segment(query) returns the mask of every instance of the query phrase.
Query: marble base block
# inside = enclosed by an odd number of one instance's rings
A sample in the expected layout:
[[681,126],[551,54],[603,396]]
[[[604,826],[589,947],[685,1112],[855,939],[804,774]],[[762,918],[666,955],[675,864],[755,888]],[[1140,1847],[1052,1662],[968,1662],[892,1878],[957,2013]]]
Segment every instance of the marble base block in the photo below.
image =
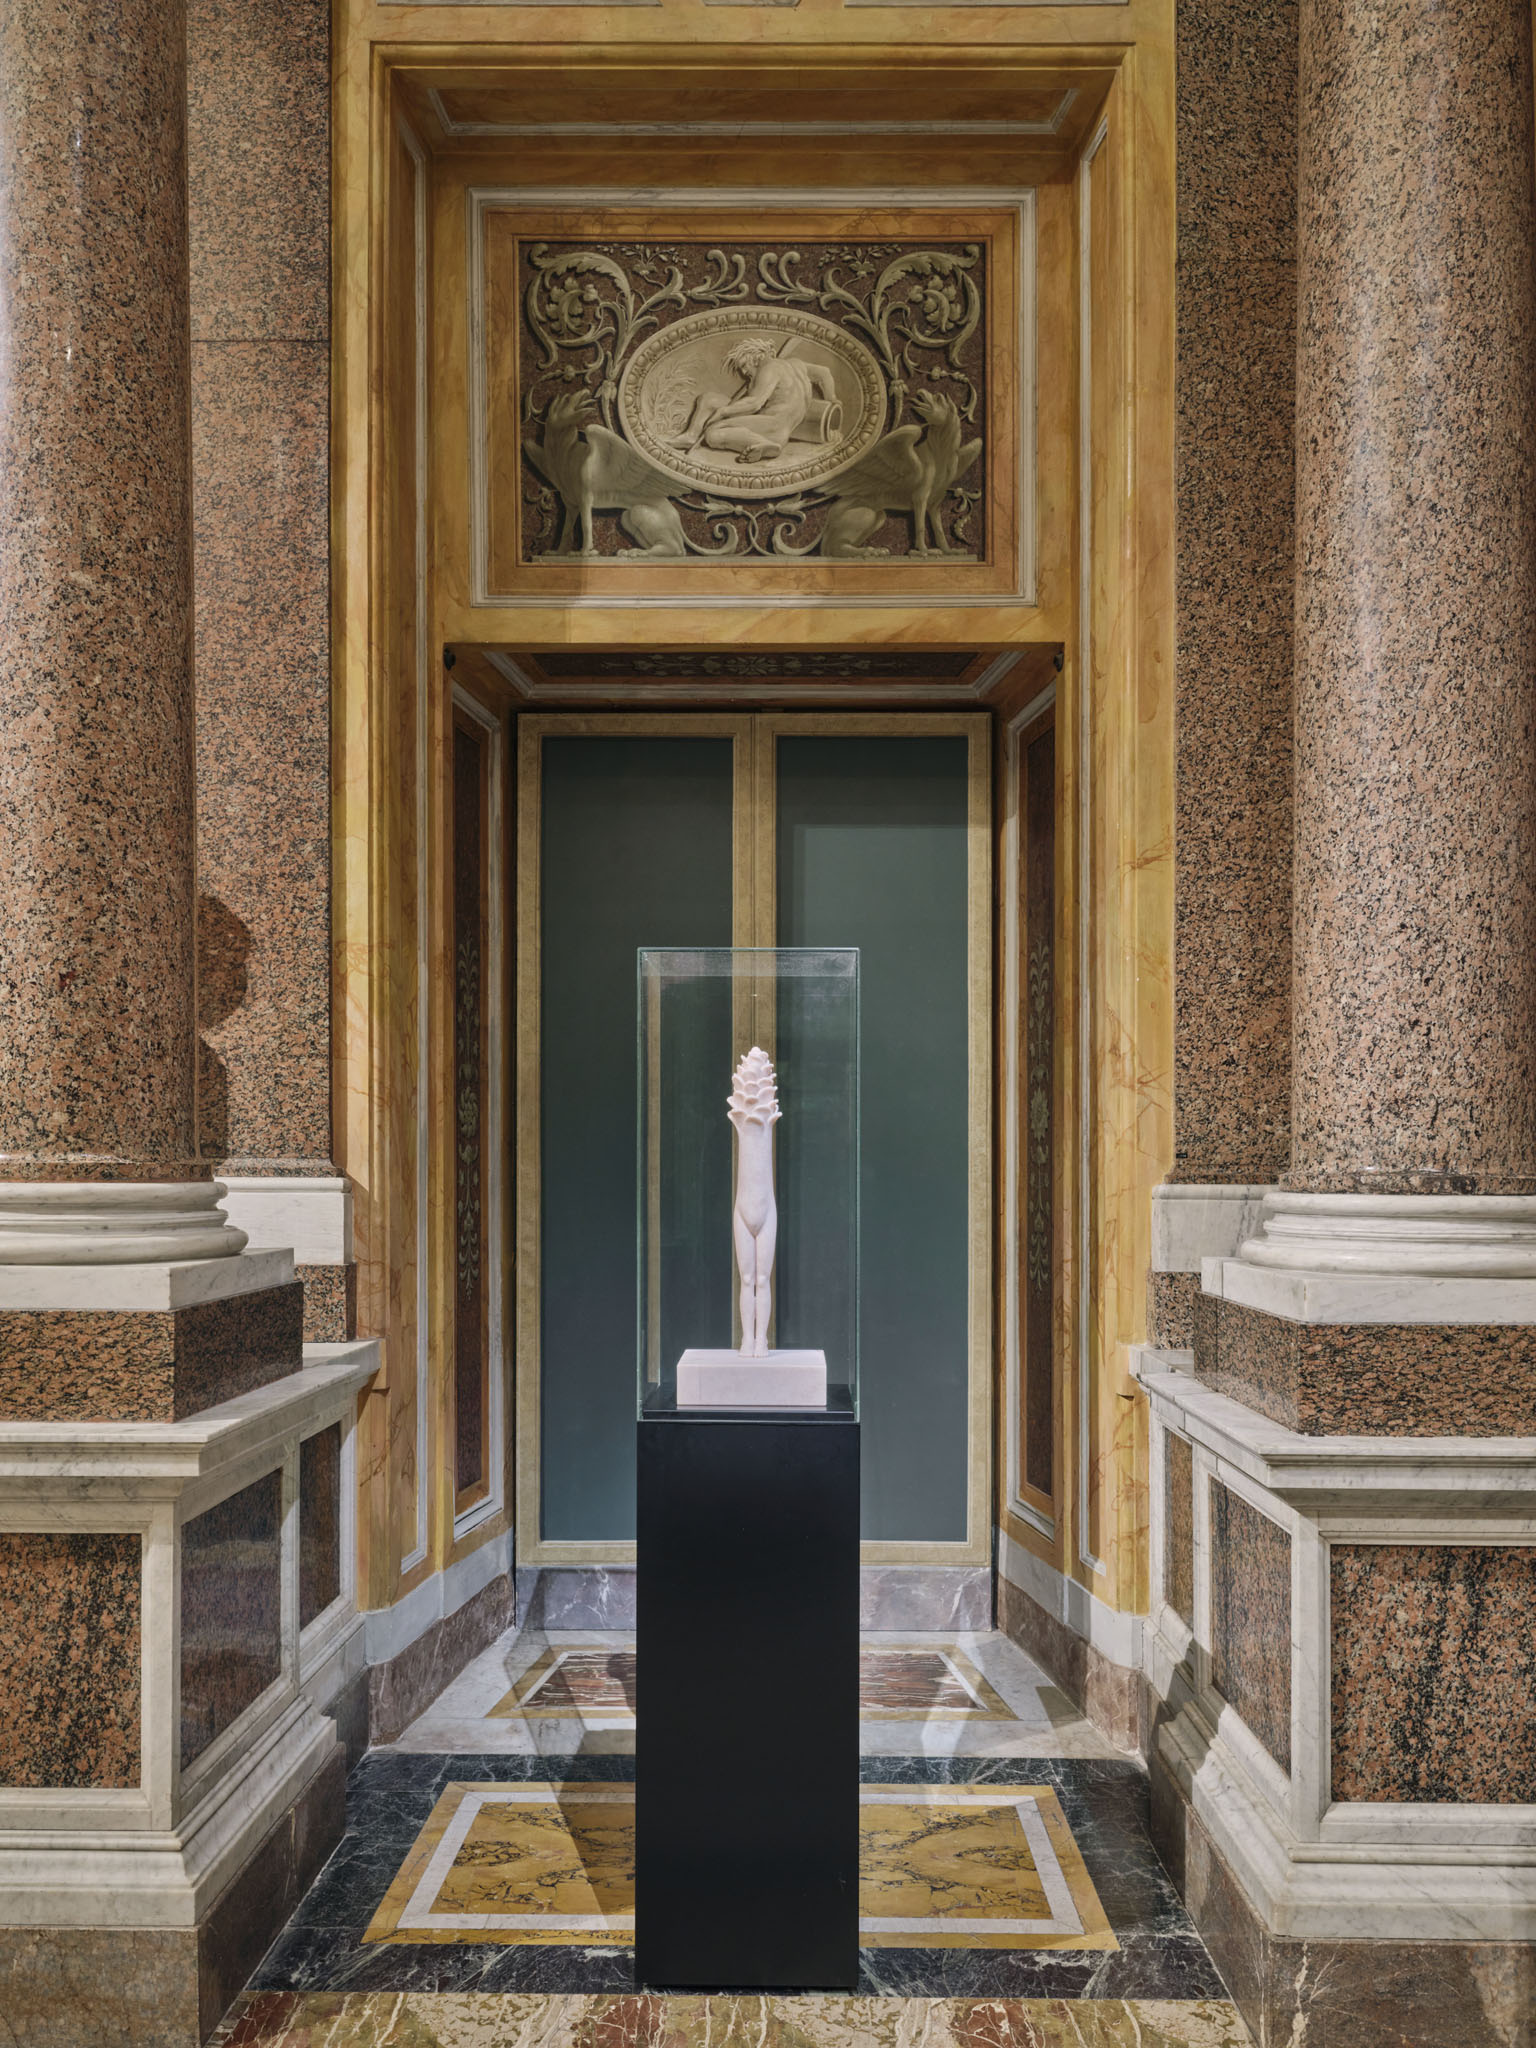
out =
[[174,1308],[0,1308],[0,1413],[13,1420],[60,1422],[181,1420],[300,1371],[303,1361],[304,1289],[291,1277],[281,1284]]
[[774,1350],[753,1358],[736,1351],[691,1348],[683,1353],[677,1372],[677,1406],[709,1408],[736,1407],[766,1408],[825,1407],[827,1396],[826,1354],[819,1350]]
[[1206,1293],[1198,1303],[1192,1331],[1196,1375],[1207,1385],[1289,1429],[1308,1435],[1498,1436],[1536,1433],[1536,1327],[1511,1324],[1340,1322],[1297,1321]]

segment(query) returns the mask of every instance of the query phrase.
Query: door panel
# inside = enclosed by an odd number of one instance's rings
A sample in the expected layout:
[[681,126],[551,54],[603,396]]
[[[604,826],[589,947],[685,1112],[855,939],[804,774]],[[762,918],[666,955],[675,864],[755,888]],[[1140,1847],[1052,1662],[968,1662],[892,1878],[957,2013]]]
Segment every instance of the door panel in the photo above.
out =
[[784,945],[857,945],[860,949],[862,1158],[860,1327],[863,1531],[868,1540],[959,1541],[966,1539],[969,1332],[968,743],[964,737],[878,736],[780,737],[777,750],[777,942]]
[[730,945],[732,936],[733,752],[731,739],[612,736],[547,738],[543,745],[540,905],[539,1097],[541,1176],[540,1374],[542,1535],[553,1541],[624,1540],[634,1537],[636,1316],[636,952],[640,946]]

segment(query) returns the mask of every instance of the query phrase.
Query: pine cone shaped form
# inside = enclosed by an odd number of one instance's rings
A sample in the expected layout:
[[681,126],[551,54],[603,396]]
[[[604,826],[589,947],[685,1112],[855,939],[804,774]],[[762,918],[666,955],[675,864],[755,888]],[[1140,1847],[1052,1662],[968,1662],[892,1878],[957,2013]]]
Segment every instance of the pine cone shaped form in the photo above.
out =
[[733,1076],[733,1091],[728,1100],[730,1112],[743,1121],[770,1123],[781,1114],[778,1103],[775,1070],[767,1055],[761,1048],[755,1046],[742,1057]]

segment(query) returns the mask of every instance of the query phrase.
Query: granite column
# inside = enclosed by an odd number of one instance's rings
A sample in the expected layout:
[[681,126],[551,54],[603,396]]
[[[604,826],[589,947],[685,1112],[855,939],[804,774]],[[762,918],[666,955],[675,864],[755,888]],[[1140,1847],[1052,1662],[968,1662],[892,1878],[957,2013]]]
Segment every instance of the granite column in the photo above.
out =
[[1530,14],[1524,0],[1483,0],[1451,6],[1331,0],[1302,7],[1300,146],[1295,766],[1293,1188],[1313,1193],[1529,1195],[1536,1192],[1536,250],[1533,235]]
[[185,15],[183,0],[11,0],[0,23],[0,869],[0,1262],[140,1260],[238,1251],[197,1151],[194,1106],[194,829]]
[[1151,1766],[1164,1856],[1256,2036],[1496,2048],[1536,1987],[1536,1876],[1518,1862],[1512,1814],[1536,1802],[1536,1665],[1519,1618],[1536,1598],[1536,579],[1536,230],[1530,0],[1301,0],[1299,25],[1292,1115],[1290,1169],[1236,1255],[1206,1258],[1189,1354],[1148,1350],[1140,1375],[1151,1399],[1154,1516],[1150,1672],[1164,1718]]

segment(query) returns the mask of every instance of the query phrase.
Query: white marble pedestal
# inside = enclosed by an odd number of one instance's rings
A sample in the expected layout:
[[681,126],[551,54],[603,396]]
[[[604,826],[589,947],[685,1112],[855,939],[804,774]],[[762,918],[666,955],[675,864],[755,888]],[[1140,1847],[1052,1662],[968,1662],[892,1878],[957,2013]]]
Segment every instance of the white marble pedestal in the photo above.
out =
[[676,1403],[679,1408],[721,1408],[728,1407],[785,1408],[825,1407],[827,1397],[826,1354],[820,1350],[771,1350],[761,1356],[747,1356],[736,1350],[691,1348],[684,1352],[678,1365]]

